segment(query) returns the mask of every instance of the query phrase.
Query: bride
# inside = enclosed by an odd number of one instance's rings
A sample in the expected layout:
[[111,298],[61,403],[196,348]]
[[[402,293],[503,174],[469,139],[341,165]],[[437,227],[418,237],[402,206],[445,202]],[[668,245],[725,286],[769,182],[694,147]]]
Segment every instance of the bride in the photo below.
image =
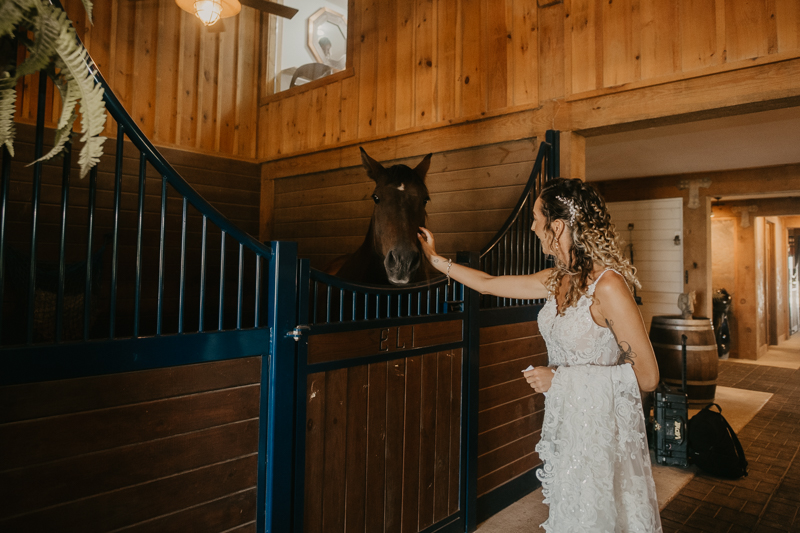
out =
[[548,298],[538,317],[539,328],[548,348],[549,366],[524,371],[525,379],[536,392],[545,393],[545,412],[540,441],[535,448],[544,464],[537,473],[550,513],[542,527],[550,533],[625,532],[662,532],[646,437],[640,391],[653,391],[659,382],[658,366],[641,316],[631,292],[637,283],[632,265],[624,258],[604,201],[594,189],[579,180],[556,179],[547,183],[533,206],[533,229],[544,250],[555,258],[555,267],[525,276],[493,276],[452,262],[436,254],[432,232],[420,227],[419,241],[426,256],[434,268],[481,293],[511,298],[528,299]]

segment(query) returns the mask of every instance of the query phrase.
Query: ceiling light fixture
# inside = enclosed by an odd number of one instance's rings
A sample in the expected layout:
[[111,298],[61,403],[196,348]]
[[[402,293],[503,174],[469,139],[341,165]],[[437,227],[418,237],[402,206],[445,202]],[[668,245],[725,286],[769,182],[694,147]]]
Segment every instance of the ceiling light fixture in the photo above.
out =
[[183,10],[189,13],[196,15],[206,26],[210,26],[217,22],[220,18],[225,18],[237,15],[241,10],[241,3],[237,0],[175,0],[177,5]]

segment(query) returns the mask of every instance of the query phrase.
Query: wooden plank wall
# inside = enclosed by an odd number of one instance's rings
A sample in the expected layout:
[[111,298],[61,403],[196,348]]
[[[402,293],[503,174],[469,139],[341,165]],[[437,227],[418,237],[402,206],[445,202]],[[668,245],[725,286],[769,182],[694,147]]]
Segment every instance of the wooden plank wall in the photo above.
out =
[[0,387],[0,440],[3,452],[0,456],[0,529],[7,532],[61,531],[86,533],[124,529],[128,531],[218,531],[255,532],[257,466],[261,357],[249,358],[111,375]]
[[[235,224],[251,234],[257,234],[259,173],[257,164],[169,149],[161,152],[173,166],[192,186]],[[124,150],[118,256],[118,335],[131,335],[136,259],[136,231],[138,222],[139,152],[127,141]],[[19,124],[15,157],[12,161],[8,203],[7,246],[27,258],[29,253],[31,226],[32,168],[24,166],[33,159],[34,127]],[[161,195],[161,176],[148,164],[145,191],[142,248],[142,334],[154,333],[157,296]],[[57,262],[60,234],[62,164],[60,159],[43,164],[38,228],[37,253],[40,261]],[[179,195],[168,186],[166,234],[164,313],[166,331],[177,332],[182,201]],[[67,215],[66,262],[72,264],[86,259],[89,177],[79,180],[76,153],[72,158],[71,184]],[[116,149],[115,142],[108,142],[98,169],[98,189],[94,225],[93,250],[98,250],[113,226],[114,169]],[[198,212],[190,206],[188,211],[186,285],[187,310],[185,331],[197,331],[202,220]],[[207,253],[207,327],[217,326],[220,233],[216,227],[209,223]],[[111,245],[103,253],[101,276],[96,328],[106,324],[111,273]],[[226,305],[236,305],[238,246],[229,238],[226,247]],[[25,278],[6,285],[4,316],[6,320],[25,317],[19,310],[24,301],[13,289],[24,283]],[[246,253],[245,274],[252,277],[255,267],[254,255]],[[3,329],[3,343],[9,342],[8,335],[26,329],[9,327],[7,321]],[[245,293],[248,302],[252,300],[252,290]],[[82,331],[82,321],[75,326]]]
[[[77,31],[112,90],[146,136],[156,145],[179,147],[185,150],[251,159],[256,156],[257,118],[262,22],[267,17],[257,10],[244,6],[238,16],[222,20],[208,29],[194,16],[179,9],[173,0],[111,0],[94,3],[93,24],[88,21],[80,0],[64,0],[63,4]],[[35,123],[38,76],[28,76],[19,82],[15,120],[22,123]],[[46,126],[55,128],[61,109],[60,96],[51,87],[48,91]],[[114,121],[109,118],[104,135],[110,136],[117,130]]]
[[[479,251],[499,231],[518,200],[535,162],[538,144],[534,138],[485,146],[469,150],[459,150],[434,154],[426,181],[432,201],[427,206],[428,226],[436,235],[437,251],[453,257],[458,250]],[[374,186],[362,166],[275,180],[274,239],[298,241],[298,255],[311,259],[312,266],[322,268],[338,256],[355,251],[362,242],[367,231],[373,207],[371,196]],[[387,167],[393,164],[406,164],[413,168],[419,162],[419,158],[382,162]]]
[[[354,76],[264,102],[259,109],[259,159],[273,160],[321,149],[444,127],[472,120],[536,108],[551,100],[571,101],[800,57],[800,8],[795,0],[722,0],[665,2],[661,0],[562,0],[440,0],[412,3],[350,0],[349,33],[354,38],[350,61]],[[571,115],[567,108],[554,116],[568,123]],[[530,136],[530,124],[519,124],[521,136]]]
[[462,352],[454,350],[308,375],[306,394],[305,499],[304,532],[392,531],[416,533],[457,512],[460,507],[461,383]]
[[481,328],[480,336],[478,469],[477,496],[481,496],[540,465],[541,461],[534,449],[539,440],[544,412],[544,396],[533,391],[520,372],[530,365],[538,366],[547,365],[548,361],[545,344],[539,332],[537,322],[524,322],[515,324]]

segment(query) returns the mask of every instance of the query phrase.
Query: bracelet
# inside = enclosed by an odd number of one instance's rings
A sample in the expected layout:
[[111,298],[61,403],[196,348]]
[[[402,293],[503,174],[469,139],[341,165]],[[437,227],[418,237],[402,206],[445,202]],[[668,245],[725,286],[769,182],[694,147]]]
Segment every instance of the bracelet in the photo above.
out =
[[447,281],[447,285],[450,286],[450,271],[452,264],[452,259],[448,259],[447,271],[446,272]]

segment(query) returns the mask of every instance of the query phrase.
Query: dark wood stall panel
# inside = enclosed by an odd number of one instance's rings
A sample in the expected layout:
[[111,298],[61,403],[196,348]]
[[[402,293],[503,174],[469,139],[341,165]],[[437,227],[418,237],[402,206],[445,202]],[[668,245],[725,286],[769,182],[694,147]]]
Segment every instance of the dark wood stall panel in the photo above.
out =
[[457,512],[460,506],[459,477],[461,434],[461,386],[462,350],[458,349],[311,374],[307,378],[306,403],[307,410],[305,458],[304,530],[309,533],[319,532],[386,531],[415,533]]
[[[436,236],[437,251],[447,257],[455,257],[456,251],[481,249],[503,225],[519,199],[528,179],[537,156],[537,138],[519,140],[433,154],[425,181],[431,200],[427,207],[427,226]],[[274,225],[273,238],[297,241],[299,255],[310,259],[313,267],[322,269],[341,254],[353,252],[363,241],[368,229],[374,204],[371,198],[374,184],[360,164],[353,167],[276,179],[274,183]],[[386,168],[397,163],[415,167],[422,158],[416,157],[398,160],[380,160]],[[358,154],[358,149],[354,146],[351,153]]]
[[547,364],[546,348],[535,321],[480,328],[480,339],[478,469],[477,493],[479,498],[518,477],[531,471],[541,463],[534,448],[539,439],[544,411],[544,396],[534,392],[525,380],[521,371],[530,365],[539,366]]
[[123,528],[127,531],[226,531],[245,525],[242,531],[255,530],[261,357],[251,357],[224,361],[101,376],[1,387],[0,395],[0,530],[7,532],[55,531],[89,533]]

